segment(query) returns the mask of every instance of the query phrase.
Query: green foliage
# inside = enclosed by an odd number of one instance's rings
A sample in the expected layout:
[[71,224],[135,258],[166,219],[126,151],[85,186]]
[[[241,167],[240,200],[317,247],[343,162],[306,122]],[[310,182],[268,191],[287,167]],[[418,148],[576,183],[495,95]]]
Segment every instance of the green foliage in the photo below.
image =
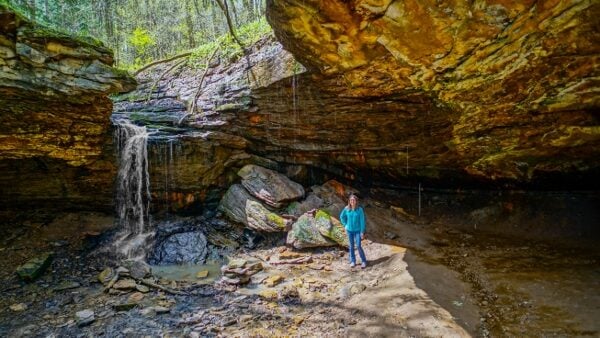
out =
[[[242,49],[235,41],[229,32],[212,41],[204,43],[194,50],[191,59],[192,65],[200,68],[204,67],[205,59],[209,57],[218,46],[218,56],[223,60],[229,62],[233,61],[243,55]],[[236,32],[236,34],[246,49],[262,38],[272,33],[272,29],[264,17],[260,19],[253,21],[240,27]]]
[[[91,35],[105,42],[106,46],[113,49],[117,67],[128,69],[133,69],[142,64],[175,55],[191,48],[196,50],[196,59],[199,63],[219,45],[221,58],[235,58],[241,56],[241,50],[228,35],[229,29],[223,12],[215,0],[154,0],[150,1],[128,0],[63,0],[59,1],[43,0],[0,0],[0,4],[8,4],[12,7],[17,8],[21,16],[31,19],[46,26],[58,29],[96,46],[101,45],[96,41],[83,36]],[[229,13],[237,34],[247,47],[271,30],[264,18],[265,0],[228,0]]]
[[129,38],[129,42],[133,45],[136,51],[136,57],[134,63],[136,67],[141,66],[151,60],[148,57],[148,53],[151,47],[157,44],[148,31],[140,27],[136,27],[131,34]]

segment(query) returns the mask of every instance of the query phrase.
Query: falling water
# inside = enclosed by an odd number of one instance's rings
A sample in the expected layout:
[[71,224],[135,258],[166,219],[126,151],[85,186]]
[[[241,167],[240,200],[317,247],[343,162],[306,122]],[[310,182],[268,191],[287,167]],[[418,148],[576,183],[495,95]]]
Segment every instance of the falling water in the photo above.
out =
[[115,244],[118,252],[130,258],[143,258],[147,239],[151,238],[149,209],[150,197],[150,189],[148,169],[147,142],[149,134],[144,126],[137,126],[126,120],[116,120],[115,122],[119,157],[119,169],[117,179],[117,209],[120,235]]

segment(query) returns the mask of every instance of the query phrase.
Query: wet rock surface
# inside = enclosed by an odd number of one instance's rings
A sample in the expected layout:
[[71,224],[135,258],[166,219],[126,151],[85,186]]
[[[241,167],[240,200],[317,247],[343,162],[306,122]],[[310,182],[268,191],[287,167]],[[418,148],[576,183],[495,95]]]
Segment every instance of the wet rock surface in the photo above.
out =
[[171,235],[159,244],[157,246],[153,255],[156,261],[160,264],[183,264],[187,263],[200,264],[204,262],[207,254],[207,240],[205,236],[202,232],[199,231],[195,232],[183,232]]

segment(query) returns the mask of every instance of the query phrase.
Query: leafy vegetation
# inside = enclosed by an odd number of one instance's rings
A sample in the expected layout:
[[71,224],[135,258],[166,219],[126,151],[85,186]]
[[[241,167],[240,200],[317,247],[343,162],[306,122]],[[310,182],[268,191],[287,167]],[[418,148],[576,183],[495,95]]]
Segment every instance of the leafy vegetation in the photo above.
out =
[[[92,36],[100,39],[110,48],[114,50],[117,66],[126,69],[134,69],[148,62],[161,59],[187,51],[194,51],[192,61],[198,62],[210,54],[218,45],[221,58],[229,59],[239,57],[241,50],[230,34],[227,21],[219,2],[225,0],[0,0],[0,3],[6,3],[15,8],[24,16],[41,23],[45,26],[60,30],[79,37]],[[226,0],[228,12],[237,36],[245,44],[253,43],[269,32],[270,28],[264,18],[264,10],[265,0]]]
[[[243,52],[241,48],[234,40],[231,34],[227,33],[220,36],[214,40],[206,43],[193,50],[191,59],[192,65],[203,65],[204,60],[218,47],[218,54],[222,60],[232,61],[241,56]],[[237,33],[241,41],[245,46],[249,46],[253,44],[263,37],[273,33],[272,32],[271,28],[264,17],[241,26],[238,28]]]

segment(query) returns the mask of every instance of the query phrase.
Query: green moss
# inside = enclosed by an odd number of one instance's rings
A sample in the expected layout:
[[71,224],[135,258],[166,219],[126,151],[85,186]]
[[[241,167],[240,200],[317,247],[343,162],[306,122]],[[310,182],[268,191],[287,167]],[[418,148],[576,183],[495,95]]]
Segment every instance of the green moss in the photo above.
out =
[[275,224],[282,229],[285,228],[285,220],[280,216],[274,213],[271,213],[267,214],[267,219],[271,222]]
[[299,205],[299,203],[297,202],[293,202],[289,204],[286,209],[286,213],[290,214],[294,214]]
[[320,209],[316,212],[315,219],[318,220],[324,218],[328,220],[329,220],[330,216],[331,217],[329,213],[321,209]]

